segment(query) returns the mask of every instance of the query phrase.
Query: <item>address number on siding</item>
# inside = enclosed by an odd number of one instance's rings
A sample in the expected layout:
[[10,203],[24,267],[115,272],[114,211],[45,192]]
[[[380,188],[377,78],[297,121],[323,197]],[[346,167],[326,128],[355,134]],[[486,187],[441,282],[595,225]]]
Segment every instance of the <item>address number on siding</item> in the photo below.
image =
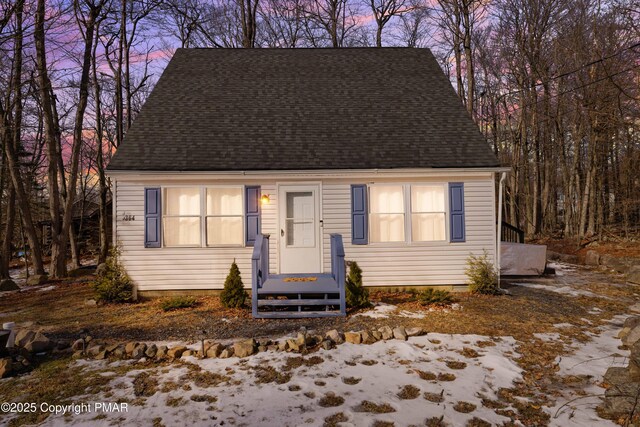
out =
[[135,215],[125,214],[124,214],[122,218],[123,221],[135,221]]

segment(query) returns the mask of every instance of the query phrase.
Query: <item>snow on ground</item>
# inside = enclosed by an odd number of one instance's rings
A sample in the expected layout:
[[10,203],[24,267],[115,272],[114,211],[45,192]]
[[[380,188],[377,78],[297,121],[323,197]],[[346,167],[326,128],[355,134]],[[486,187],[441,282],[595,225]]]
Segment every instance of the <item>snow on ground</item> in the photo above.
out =
[[[511,337],[491,338],[475,335],[434,334],[411,338],[406,342],[394,340],[367,345],[344,344],[333,350],[321,350],[304,358],[319,356],[322,360],[318,364],[298,367],[287,371],[283,368],[288,358],[300,356],[290,353],[272,352],[260,353],[245,359],[187,359],[209,372],[230,376],[229,380],[217,386],[203,388],[183,377],[189,368],[177,364],[166,367],[151,368],[159,380],[159,389],[168,381],[191,385],[191,390],[179,389],[165,393],[158,391],[141,406],[130,406],[127,414],[107,414],[106,419],[94,420],[95,414],[85,413],[66,418],[62,415],[52,416],[47,420],[47,425],[107,425],[121,416],[126,417],[127,425],[149,426],[154,418],[161,417],[164,425],[267,425],[290,426],[298,425],[321,426],[326,417],[342,412],[353,426],[370,426],[375,420],[392,421],[398,425],[423,424],[427,418],[443,416],[451,425],[463,425],[475,416],[494,424],[501,424],[509,419],[481,405],[481,397],[495,399],[498,390],[521,380],[521,370],[514,361],[516,341]],[[110,396],[79,396],[75,401],[114,401],[134,398],[133,378],[143,370],[135,370],[122,377],[112,379]],[[271,383],[257,384],[255,372],[266,367],[273,367],[279,372],[292,374],[291,380],[283,384]],[[389,405],[395,412],[380,414],[358,411],[358,405],[364,400]],[[327,391],[345,399],[336,407],[322,407],[320,403]],[[397,393],[408,384],[417,388],[420,394],[411,399],[401,399]],[[477,406],[471,413],[459,413],[452,407],[461,400]],[[421,379],[416,370],[437,375],[453,374],[456,378],[429,380]],[[82,366],[100,369],[111,366],[103,361],[82,361]],[[443,396],[443,403],[434,403],[422,397],[425,392]],[[474,359],[459,354],[465,347],[475,350],[480,354]],[[215,396],[216,402],[195,402],[192,396]],[[446,366],[450,361],[463,362],[467,365],[460,370]],[[181,399],[178,406],[167,405],[167,398]]]
[[552,262],[547,264],[547,266],[554,269],[555,271],[556,276],[565,276],[567,272],[572,272],[576,271],[576,267],[570,264],[556,262]]
[[360,316],[375,318],[388,318],[390,314],[397,310],[397,306],[380,302],[375,303],[373,309],[363,312],[355,314],[353,317]]
[[573,297],[584,296],[591,297],[604,298],[608,298],[608,297],[601,295],[596,294],[587,290],[579,289],[567,285],[563,286],[558,286],[546,285],[534,283],[520,283],[514,282],[515,285],[548,291],[566,295]]
[[580,394],[569,388],[565,391],[564,396],[558,398],[552,408],[543,408],[551,416],[550,425],[559,426],[574,426],[579,427],[589,425],[615,426],[612,422],[599,418],[595,410],[600,403],[605,390],[599,386],[607,369],[614,366],[620,367],[627,366],[629,351],[617,349],[621,344],[617,336],[627,315],[620,315],[613,318],[609,324],[599,327],[600,334],[592,334],[592,340],[585,343],[575,343],[572,347],[576,349],[570,356],[558,357],[557,361],[559,368],[557,375],[583,377],[586,383],[580,387]]

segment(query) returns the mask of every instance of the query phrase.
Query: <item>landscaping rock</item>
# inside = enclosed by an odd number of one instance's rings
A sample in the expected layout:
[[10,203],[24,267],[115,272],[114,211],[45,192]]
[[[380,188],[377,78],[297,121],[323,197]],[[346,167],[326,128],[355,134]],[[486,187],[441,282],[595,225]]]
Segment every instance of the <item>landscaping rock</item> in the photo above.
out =
[[11,357],[8,357],[0,359],[0,378],[5,378],[11,375],[13,371],[13,365],[12,367],[13,362]]
[[256,343],[254,339],[251,339],[243,341],[234,343],[233,347],[235,355],[240,358],[247,357],[254,354],[256,349]]
[[410,337],[421,336],[426,334],[426,332],[423,328],[419,327],[415,327],[411,328],[407,328],[405,331],[407,336]]
[[168,347],[164,345],[159,347],[158,348],[155,356],[158,360],[162,359],[167,356],[168,348]]
[[306,345],[307,341],[307,337],[306,333],[302,332],[299,332],[296,337],[295,342],[299,347]]
[[93,307],[97,306],[97,301],[94,299],[86,299],[84,303],[86,306],[90,306]]
[[561,254],[563,253],[559,254],[557,259],[562,262],[572,264],[578,264],[579,260],[578,256],[577,255],[567,254]]
[[89,356],[94,357],[98,356],[97,355],[105,350],[103,346],[99,345],[93,345],[86,350],[86,354]]
[[289,349],[289,345],[287,340],[282,340],[277,343],[277,345],[279,350],[282,351],[286,351]]
[[620,417],[629,415],[636,407],[636,397],[640,390],[640,382],[628,382],[622,384],[616,385],[609,388],[605,391],[605,402],[600,408],[600,413],[610,419],[616,419]]
[[340,344],[344,342],[344,338],[342,334],[341,334],[335,329],[328,331],[325,335],[326,338],[330,339],[333,343],[338,344]]
[[112,355],[118,358],[125,358],[127,354],[123,345],[119,345],[112,353]]
[[279,350],[278,345],[276,344],[272,344],[268,346],[267,345],[267,350],[275,352]]
[[286,340],[287,344],[287,350],[289,351],[298,352],[304,347],[304,343],[301,345],[299,344],[297,339],[288,339]]
[[393,338],[394,336],[393,329],[389,326],[385,326],[380,328],[377,330],[381,333],[383,341],[384,340],[389,340]]
[[231,346],[223,349],[219,357],[223,359],[231,357],[234,355],[234,350],[232,346]]
[[146,349],[145,354],[147,357],[151,358],[155,357],[156,354],[158,349],[156,345],[154,344],[152,344]]
[[55,343],[43,334],[37,331],[28,342],[24,345],[24,349],[32,353],[39,353],[49,351],[55,348]]
[[[623,334],[623,338],[621,338],[623,344],[630,348],[639,340],[640,340],[640,325],[636,325],[635,327],[631,328],[630,329],[627,334]],[[624,332],[624,327],[623,330]]]
[[362,343],[362,337],[360,333],[361,332],[345,332],[344,337],[345,335],[345,341],[349,343],[358,344]]
[[382,333],[376,330],[371,332],[372,336],[378,341],[382,340]]
[[634,316],[626,319],[623,326],[623,329],[619,332],[618,337],[619,339],[623,340],[628,336],[632,329],[633,329],[637,326],[640,325],[640,316]]
[[72,354],[72,359],[79,359],[83,357],[84,355],[82,351],[77,351]]
[[560,258],[560,254],[557,252],[549,250],[547,250],[546,253],[547,260],[554,261],[559,260]]
[[367,331],[363,331],[361,332],[362,342],[364,344],[372,344],[376,342],[378,342],[377,341],[373,335],[373,334]]
[[185,351],[187,351],[187,347],[183,346],[175,346],[177,347],[173,347],[167,351],[167,356],[171,359],[175,359],[180,358]]
[[71,347],[72,351],[80,351],[84,350],[84,341],[81,339],[75,340]]
[[585,256],[585,264],[595,266],[599,265],[600,260],[600,256],[597,252],[593,250],[588,250]]
[[99,360],[103,360],[107,358],[108,354],[109,353],[105,350],[104,350],[100,352],[95,356],[95,359]]
[[632,266],[627,274],[627,281],[636,284],[640,284],[640,265],[635,265],[633,266]]
[[617,257],[607,254],[601,256],[600,260],[600,264],[603,265],[620,273],[627,273],[630,269],[631,266],[629,262],[626,258]]
[[131,355],[136,347],[138,346],[138,343],[136,342],[130,342],[125,345],[125,352],[129,355]]
[[268,346],[260,345],[257,348],[257,352],[266,352],[268,350]]
[[613,386],[622,384],[629,381],[629,373],[627,367],[611,367],[607,369],[607,370],[603,378],[606,383]]
[[13,280],[9,279],[5,279],[0,281],[0,291],[13,291],[18,290],[20,289],[16,283]]
[[145,353],[147,349],[147,345],[143,343],[136,346],[132,352],[131,355],[132,358],[139,359],[143,357],[145,357]]
[[393,329],[393,337],[396,339],[405,341],[409,338],[404,327],[397,327]]
[[25,345],[32,340],[35,335],[35,332],[31,330],[27,329],[21,329],[16,332],[15,339],[14,344],[15,342],[15,346],[24,348]]
[[223,349],[223,346],[219,343],[213,343],[206,347],[206,357],[209,358],[215,358],[219,357]]
[[108,353],[112,353],[121,345],[117,344],[112,344],[107,346],[106,345],[105,349]]
[[41,285],[47,282],[48,278],[48,275],[44,274],[42,275],[33,275],[28,278],[26,282],[27,286],[36,286]]
[[184,358],[197,355],[196,354],[196,352],[190,349],[183,352],[181,357]]
[[335,347],[335,345],[334,341],[333,341],[329,339],[322,341],[321,346],[321,347],[326,350],[330,350]]

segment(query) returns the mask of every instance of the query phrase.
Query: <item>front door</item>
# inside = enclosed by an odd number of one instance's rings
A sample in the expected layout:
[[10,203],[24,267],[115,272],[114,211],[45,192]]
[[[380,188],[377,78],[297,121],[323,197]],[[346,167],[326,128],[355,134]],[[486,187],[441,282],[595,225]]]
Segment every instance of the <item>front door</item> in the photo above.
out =
[[279,242],[280,274],[299,273],[321,273],[321,252],[319,194],[319,185],[284,185],[279,187]]

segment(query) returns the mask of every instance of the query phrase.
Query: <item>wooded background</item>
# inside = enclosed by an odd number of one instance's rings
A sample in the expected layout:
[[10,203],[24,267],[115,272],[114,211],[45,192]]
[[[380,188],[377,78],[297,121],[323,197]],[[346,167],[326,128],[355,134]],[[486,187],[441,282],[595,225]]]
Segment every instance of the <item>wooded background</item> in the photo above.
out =
[[[433,51],[469,112],[505,166],[513,168],[506,185],[505,220],[527,231],[528,236],[552,236],[578,239],[637,235],[640,217],[640,0],[149,0],[0,0],[0,135],[2,146],[0,169],[0,277],[7,277],[10,259],[20,250],[28,250],[34,273],[44,273],[44,258],[50,255],[49,275],[55,277],[65,276],[69,254],[74,268],[90,249],[79,241],[73,222],[91,204],[99,206],[99,246],[95,251],[100,263],[108,256],[107,205],[111,196],[104,170],[176,47],[273,48],[380,46],[428,47]],[[43,237],[43,224],[51,229]]]

